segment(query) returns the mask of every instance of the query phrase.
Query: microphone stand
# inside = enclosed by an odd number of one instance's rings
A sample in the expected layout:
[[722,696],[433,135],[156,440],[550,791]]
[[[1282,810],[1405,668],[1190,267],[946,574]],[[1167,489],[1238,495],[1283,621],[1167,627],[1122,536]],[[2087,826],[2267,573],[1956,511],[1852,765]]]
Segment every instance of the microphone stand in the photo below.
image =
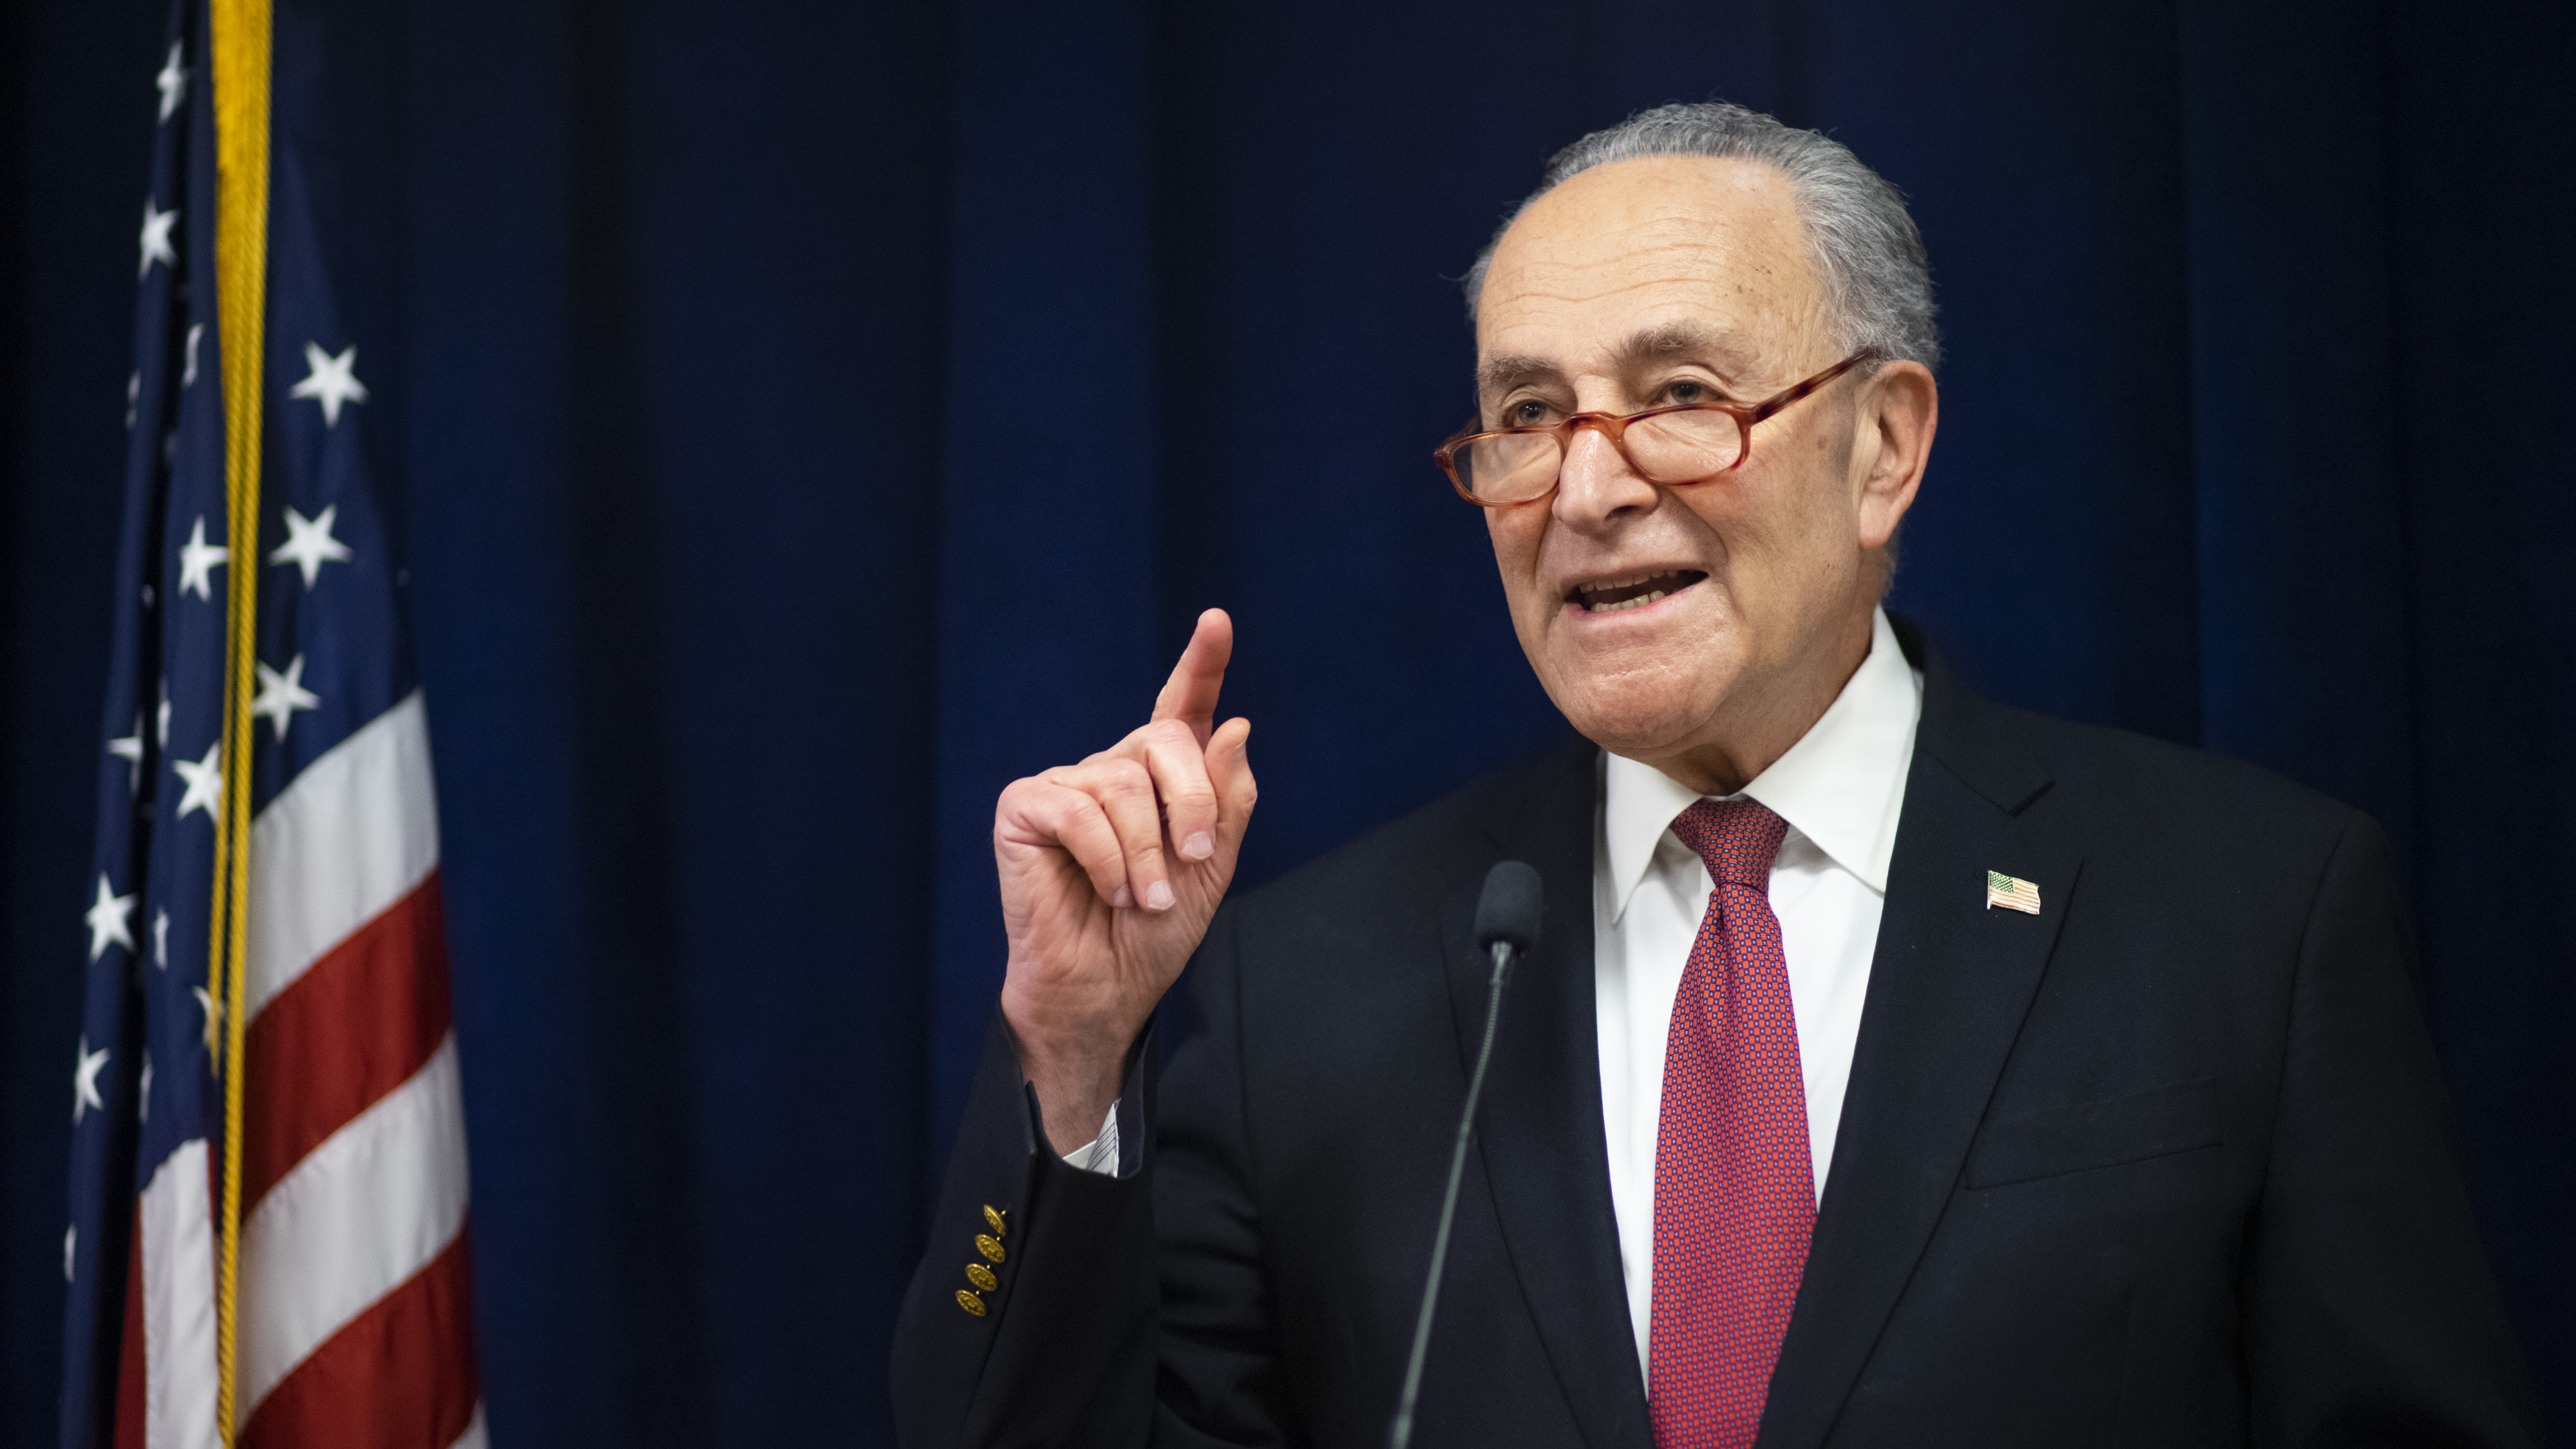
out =
[[1503,939],[1492,942],[1493,968],[1483,1032],[1458,1129],[1424,1291],[1399,1400],[1390,1428],[1390,1449],[1408,1449],[1433,1320],[1476,1111],[1496,1037],[1499,1009],[1515,952],[1513,941]]

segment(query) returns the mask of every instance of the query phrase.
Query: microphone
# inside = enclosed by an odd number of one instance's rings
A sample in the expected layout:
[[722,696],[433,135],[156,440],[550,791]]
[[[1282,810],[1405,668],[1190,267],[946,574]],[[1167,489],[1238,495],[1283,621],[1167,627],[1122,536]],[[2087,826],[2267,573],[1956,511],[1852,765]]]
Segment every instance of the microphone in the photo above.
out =
[[1488,871],[1474,917],[1474,934],[1478,945],[1490,951],[1493,964],[1483,1035],[1465,1098],[1400,1399],[1390,1427],[1390,1449],[1408,1449],[1424,1364],[1476,1110],[1494,1045],[1501,999],[1515,959],[1536,946],[1543,912],[1542,881],[1537,871],[1522,861],[1502,861]]

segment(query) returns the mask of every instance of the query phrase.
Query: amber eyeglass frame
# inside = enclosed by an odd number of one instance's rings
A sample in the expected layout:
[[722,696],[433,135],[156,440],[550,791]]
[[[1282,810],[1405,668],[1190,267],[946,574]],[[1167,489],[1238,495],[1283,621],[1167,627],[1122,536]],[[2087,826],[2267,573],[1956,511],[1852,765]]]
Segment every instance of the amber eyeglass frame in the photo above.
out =
[[1460,450],[1485,439],[1516,435],[1551,434],[1559,445],[1559,480],[1563,458],[1570,452],[1576,431],[1588,427],[1599,429],[1633,470],[1637,465],[1626,449],[1625,429],[1642,420],[1675,413],[1709,411],[1726,413],[1737,421],[1741,446],[1735,462],[1702,478],[1661,484],[1655,486],[1694,486],[1741,467],[1751,455],[1753,426],[1826,387],[1849,370],[1879,356],[1875,349],[1865,349],[1757,404],[1723,402],[1673,405],[1622,415],[1600,412],[1577,412],[1550,426],[1481,430],[1481,420],[1472,421],[1433,451],[1433,457],[1462,499],[1481,508],[1503,508],[1544,501],[1556,491],[1558,480],[1530,498],[1499,502],[1477,498],[1459,475],[1455,464]]

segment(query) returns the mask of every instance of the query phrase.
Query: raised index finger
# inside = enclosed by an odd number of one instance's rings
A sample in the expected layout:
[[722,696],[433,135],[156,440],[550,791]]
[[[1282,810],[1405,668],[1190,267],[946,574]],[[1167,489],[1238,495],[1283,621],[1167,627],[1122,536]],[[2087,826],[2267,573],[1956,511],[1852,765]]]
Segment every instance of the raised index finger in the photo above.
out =
[[1212,734],[1217,703],[1232,647],[1232,628],[1229,616],[1221,609],[1210,608],[1199,617],[1191,639],[1157,699],[1152,720],[1178,719],[1188,724],[1203,749]]

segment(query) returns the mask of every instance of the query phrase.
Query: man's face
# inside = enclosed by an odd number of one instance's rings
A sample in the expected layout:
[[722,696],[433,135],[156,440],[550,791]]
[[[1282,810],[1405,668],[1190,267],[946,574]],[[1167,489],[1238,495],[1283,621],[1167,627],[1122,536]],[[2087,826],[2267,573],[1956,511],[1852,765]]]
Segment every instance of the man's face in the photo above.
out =
[[[1791,712],[1801,733],[1866,651],[1867,617],[1879,591],[1877,557],[1913,492],[1910,475],[1892,505],[1870,475],[1885,472],[1868,379],[1850,374],[1753,429],[1750,457],[1736,470],[1690,486],[1658,487],[1641,478],[1597,429],[1577,431],[1551,497],[1486,513],[1518,637],[1550,697],[1582,733],[1615,752],[1656,763],[1727,745],[1729,735],[1765,733],[1764,712]],[[1841,360],[1787,179],[1766,165],[1699,158],[1650,158],[1593,168],[1544,195],[1510,228],[1495,252],[1478,305],[1479,404],[1485,427],[1549,423],[1577,411],[1627,413],[1683,401],[1759,402]]]

